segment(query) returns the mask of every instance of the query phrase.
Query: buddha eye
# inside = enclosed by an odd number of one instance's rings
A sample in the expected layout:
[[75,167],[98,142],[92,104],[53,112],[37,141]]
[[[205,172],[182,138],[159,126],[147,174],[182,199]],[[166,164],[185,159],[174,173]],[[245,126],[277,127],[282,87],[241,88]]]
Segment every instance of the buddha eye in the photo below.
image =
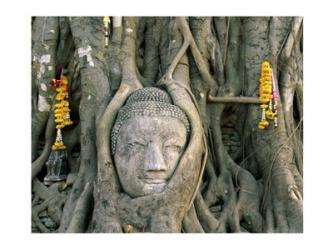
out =
[[140,141],[130,141],[129,143],[128,141],[128,146],[131,148],[135,147],[135,148],[147,146],[142,142]]
[[168,144],[164,146],[166,150],[170,152],[170,151],[173,152],[179,153],[181,150],[181,146],[174,144]]

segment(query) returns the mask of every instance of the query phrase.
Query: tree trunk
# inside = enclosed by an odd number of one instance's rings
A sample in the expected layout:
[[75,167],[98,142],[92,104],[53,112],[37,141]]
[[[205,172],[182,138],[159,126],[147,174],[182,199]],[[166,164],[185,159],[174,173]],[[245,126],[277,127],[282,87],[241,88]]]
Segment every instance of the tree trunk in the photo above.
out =
[[[255,233],[270,232],[303,232],[303,67],[302,18],[298,17],[111,17],[111,24],[103,23],[103,17],[34,17],[32,23],[32,226],[32,232],[170,232],[181,233],[251,232]],[[191,128],[186,148],[165,190],[155,194],[134,198],[126,193],[120,181],[111,148],[110,137],[119,111],[131,94],[146,87],[155,87],[165,90],[172,100],[172,104],[180,108],[188,119]],[[70,116],[74,123],[62,130],[63,141],[66,146],[68,171],[66,180],[45,187],[43,180],[47,172],[46,163],[50,155],[56,132],[54,118],[55,91],[51,84],[52,79],[59,79],[63,68],[68,68]],[[276,127],[272,123],[265,129],[257,128],[262,116],[259,99],[259,82],[263,60],[269,60],[279,95],[276,108],[278,118]]]

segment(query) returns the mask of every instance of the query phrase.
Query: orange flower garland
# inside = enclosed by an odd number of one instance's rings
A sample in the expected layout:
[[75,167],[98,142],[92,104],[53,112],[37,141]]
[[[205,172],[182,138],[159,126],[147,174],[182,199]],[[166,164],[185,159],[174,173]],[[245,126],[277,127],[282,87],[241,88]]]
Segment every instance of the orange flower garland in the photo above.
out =
[[52,146],[52,150],[58,150],[65,149],[66,147],[63,142],[62,140],[62,136],[61,129],[72,124],[74,124],[73,123],[70,118],[70,113],[68,98],[68,84],[67,71],[65,74],[63,69],[62,71],[60,79],[61,80],[55,80],[54,78],[51,84],[56,87],[56,91],[57,93],[55,98],[57,102],[54,106],[54,114],[57,132],[56,140],[54,144]]
[[[275,122],[275,126],[277,126],[277,112],[273,110],[273,96],[276,97],[275,88],[274,84],[273,83],[273,78],[272,69],[270,64],[267,60],[262,63],[261,69],[260,88],[260,94],[259,99],[261,103],[260,107],[262,108],[262,116],[258,126],[260,129],[264,129],[269,126],[269,122],[267,119],[276,121]],[[276,100],[274,97],[274,109],[276,109]],[[273,91],[274,93],[271,92]]]

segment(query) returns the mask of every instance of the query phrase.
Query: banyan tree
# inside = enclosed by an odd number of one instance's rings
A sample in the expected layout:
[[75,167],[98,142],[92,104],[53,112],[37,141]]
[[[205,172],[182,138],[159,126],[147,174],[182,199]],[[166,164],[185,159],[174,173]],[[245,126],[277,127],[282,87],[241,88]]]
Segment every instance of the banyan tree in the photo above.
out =
[[32,203],[32,232],[100,232],[109,233],[156,232],[192,233],[281,232],[303,232],[303,26],[301,17],[32,17],[32,131]]

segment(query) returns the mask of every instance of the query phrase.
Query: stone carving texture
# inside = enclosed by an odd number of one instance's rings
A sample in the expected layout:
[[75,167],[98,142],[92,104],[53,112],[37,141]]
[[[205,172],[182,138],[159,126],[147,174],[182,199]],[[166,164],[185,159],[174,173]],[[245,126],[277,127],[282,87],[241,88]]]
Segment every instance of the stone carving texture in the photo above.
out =
[[190,131],[190,127],[189,122],[184,112],[178,107],[172,104],[171,99],[165,91],[157,88],[150,87],[135,91],[128,99],[126,103],[121,109],[118,114],[111,136],[112,153],[114,157],[116,169],[122,186],[125,192],[132,197],[144,196],[158,192],[162,192],[170,179],[186,146],[187,138]]

